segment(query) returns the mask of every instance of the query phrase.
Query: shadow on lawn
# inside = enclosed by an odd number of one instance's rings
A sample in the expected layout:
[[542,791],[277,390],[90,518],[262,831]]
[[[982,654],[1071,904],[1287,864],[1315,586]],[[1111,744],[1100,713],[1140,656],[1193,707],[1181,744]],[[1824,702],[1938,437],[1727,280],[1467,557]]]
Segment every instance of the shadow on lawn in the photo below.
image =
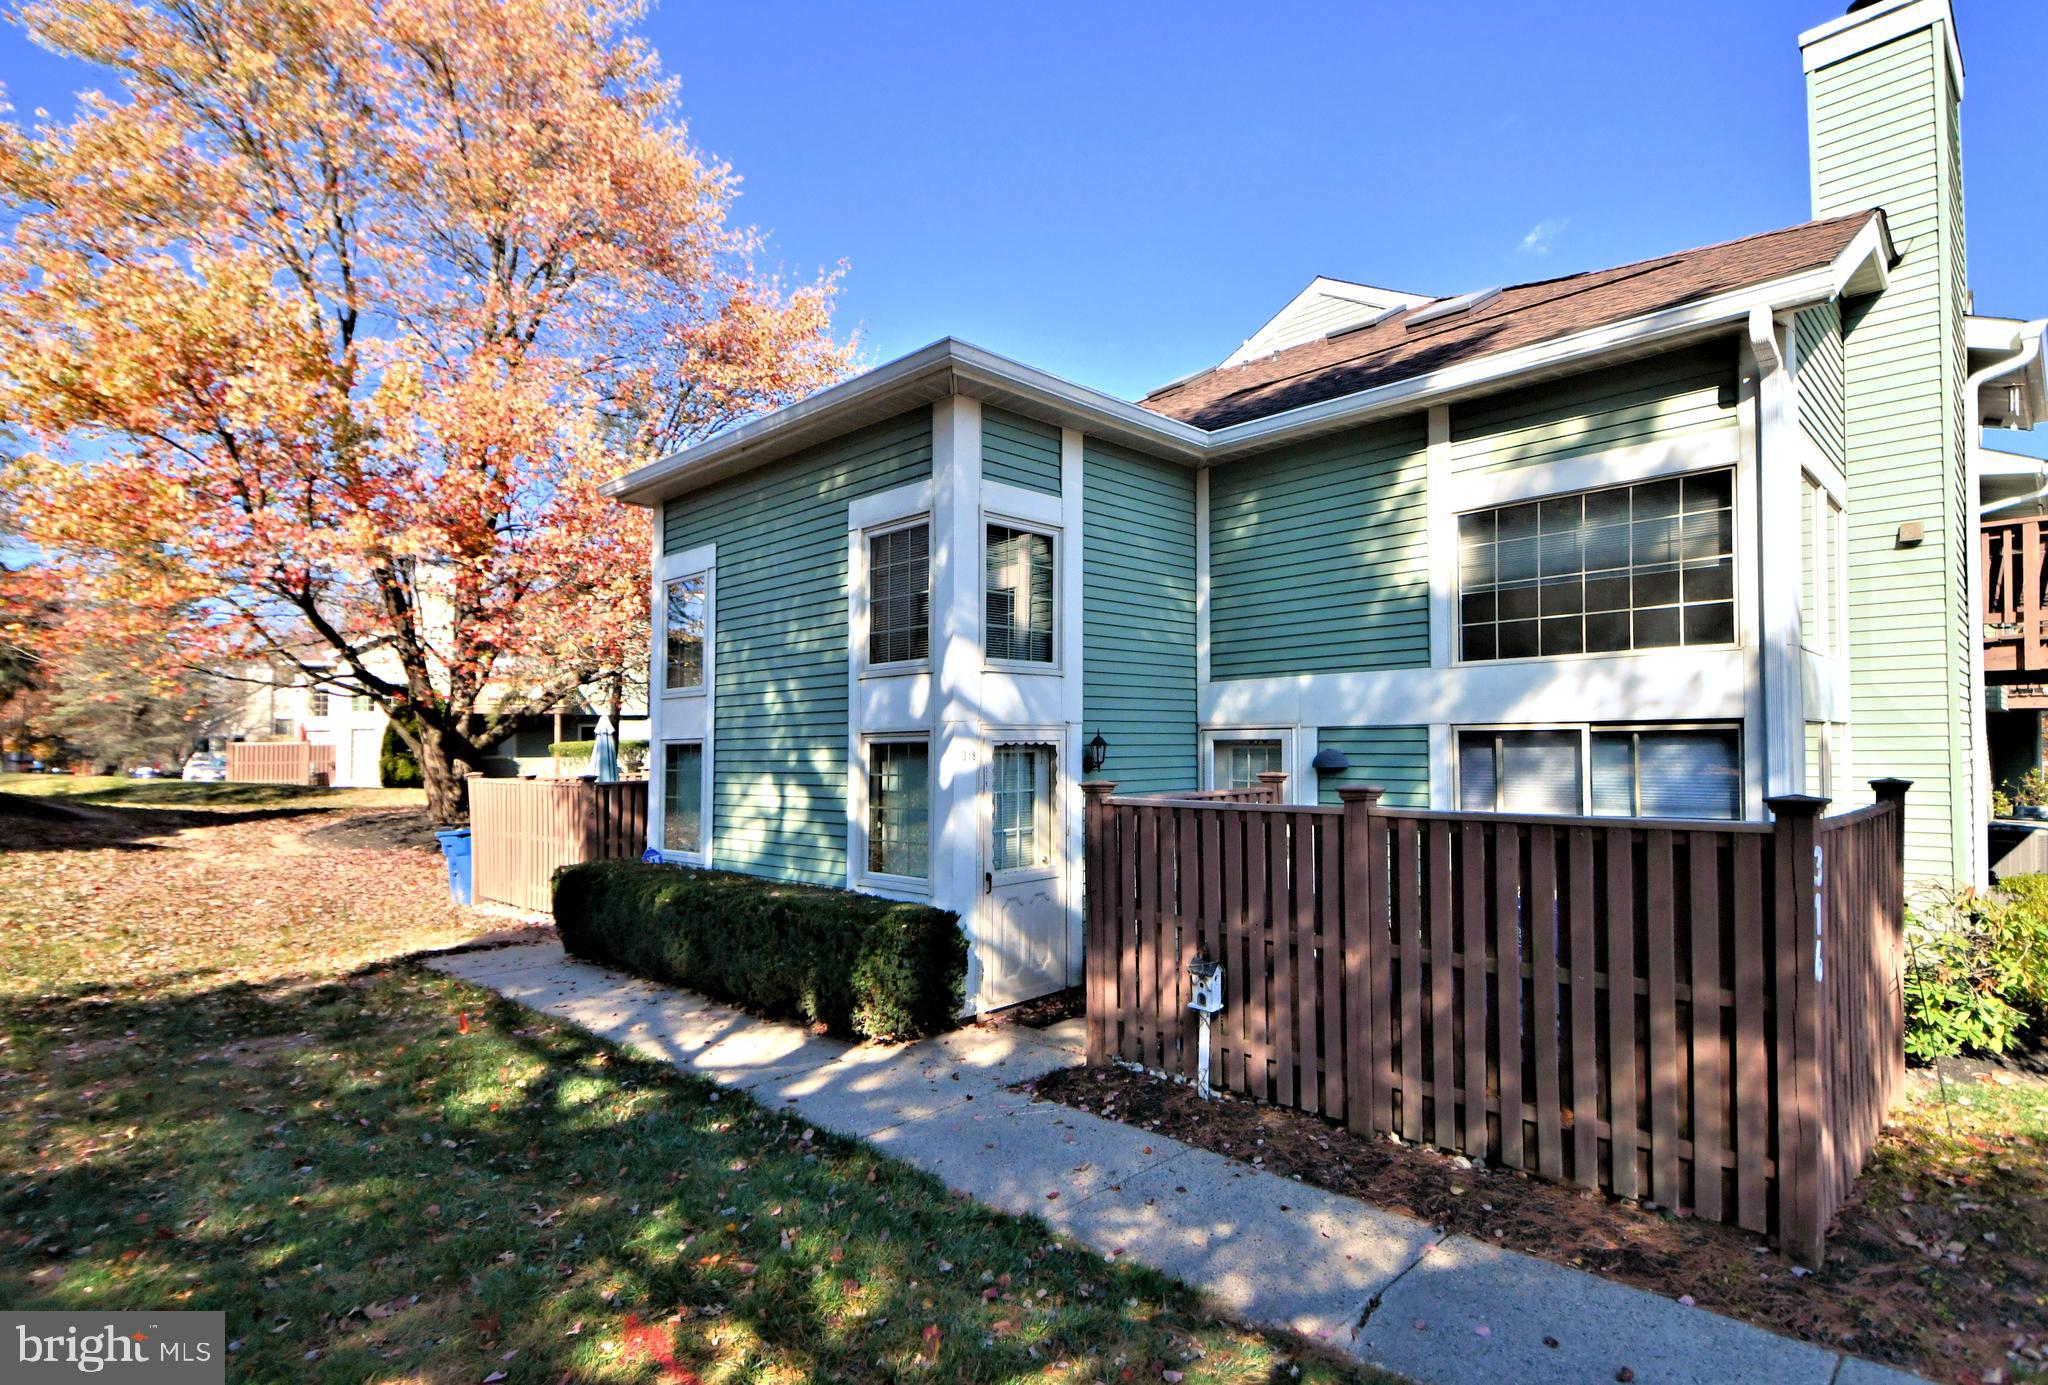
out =
[[0,1248],[0,1298],[16,1308],[190,1306],[225,1310],[246,1377],[356,1379],[393,1370],[487,1374],[509,1349],[538,1380],[617,1361],[603,1344],[688,1372],[769,1364],[805,1379],[893,1377],[929,1351],[976,1375],[1030,1374],[1067,1355],[1114,1375],[1108,1354],[1175,1365],[1198,1338],[1216,1366],[1242,1353],[1235,1379],[1284,1373],[1291,1347],[1209,1322],[1187,1292],[1149,1271],[1054,1247],[1042,1224],[991,1212],[876,1154],[506,1002],[400,965],[287,992],[239,983],[173,1001],[150,1002],[102,989],[31,1001],[1,999],[0,1142],[16,1175],[0,1188],[0,1216],[19,1233]]
[[284,804],[233,809],[145,808],[102,805],[96,802],[59,800],[0,793],[0,851],[18,850],[111,851],[161,851],[160,840],[186,830],[275,820],[282,821],[333,811],[333,804]]

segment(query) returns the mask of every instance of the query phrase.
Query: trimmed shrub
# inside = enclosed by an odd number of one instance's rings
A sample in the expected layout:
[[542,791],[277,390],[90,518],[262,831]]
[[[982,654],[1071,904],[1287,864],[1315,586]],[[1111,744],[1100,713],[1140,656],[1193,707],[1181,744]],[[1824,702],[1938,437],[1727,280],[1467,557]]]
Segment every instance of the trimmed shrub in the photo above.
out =
[[2000,893],[1981,895],[1969,890],[1931,890],[1915,899],[1907,917],[1907,965],[1903,984],[1907,1054],[1925,1061],[1969,1051],[1997,1055],[2012,1047],[2021,1033],[2048,1016],[2048,876],[2016,876],[2001,882]]
[[416,758],[403,739],[394,720],[387,723],[381,741],[379,758],[380,782],[385,788],[415,788],[423,786],[423,778]]
[[[622,771],[637,772],[645,769],[648,760],[649,744],[647,740],[620,740],[617,746]],[[549,754],[555,758],[566,762],[589,761],[594,755],[595,740],[579,740],[550,743]]]
[[795,1018],[839,1034],[878,1039],[910,1038],[945,1028],[963,1005],[968,945],[954,912],[837,889],[784,883],[747,875],[627,861],[600,861],[565,867],[554,879],[553,912],[563,946],[571,955],[678,985],[773,1016]]

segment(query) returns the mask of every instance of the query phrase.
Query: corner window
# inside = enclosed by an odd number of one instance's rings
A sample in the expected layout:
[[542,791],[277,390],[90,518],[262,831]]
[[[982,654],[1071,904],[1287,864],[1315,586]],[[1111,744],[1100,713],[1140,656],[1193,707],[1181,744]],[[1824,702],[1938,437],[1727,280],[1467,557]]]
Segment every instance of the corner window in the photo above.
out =
[[1054,558],[1052,538],[1045,534],[998,525],[987,527],[985,575],[986,653],[991,660],[1050,663],[1053,659]]
[[1735,641],[1732,471],[1723,470],[1616,487],[1468,513],[1458,517],[1461,658],[1470,661],[1726,644]]
[[868,871],[872,874],[922,880],[928,877],[930,785],[928,743],[924,741],[871,741],[868,746]]
[[1742,815],[1742,775],[1739,732],[1735,727],[1584,726],[1567,728],[1466,730],[1458,733],[1458,797],[1461,810],[1539,815],[1603,815],[1700,820],[1734,820]]
[[664,690],[670,692],[700,690],[704,684],[705,639],[708,615],[709,574],[700,572],[668,581],[665,585],[666,631]]
[[928,523],[921,522],[868,535],[867,540],[867,577],[869,589],[868,664],[875,665],[921,661],[930,658],[930,531]]
[[666,743],[663,748],[662,847],[664,851],[701,857],[703,850],[703,745],[697,742]]
[[330,693],[324,688],[314,688],[309,694],[307,712],[309,717],[320,718],[329,715]]
[[1283,744],[1279,738],[1218,738],[1213,741],[1212,786],[1220,791],[1257,787],[1260,773],[1283,770]]

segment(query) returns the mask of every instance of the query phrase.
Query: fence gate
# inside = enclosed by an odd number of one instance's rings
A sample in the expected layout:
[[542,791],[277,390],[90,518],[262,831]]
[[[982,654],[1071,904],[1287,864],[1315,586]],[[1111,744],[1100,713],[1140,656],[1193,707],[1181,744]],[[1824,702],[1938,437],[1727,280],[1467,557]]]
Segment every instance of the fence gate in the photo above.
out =
[[533,913],[550,912],[553,873],[560,867],[592,860],[638,858],[647,846],[648,781],[537,780],[472,778],[468,781],[474,899],[499,901]]

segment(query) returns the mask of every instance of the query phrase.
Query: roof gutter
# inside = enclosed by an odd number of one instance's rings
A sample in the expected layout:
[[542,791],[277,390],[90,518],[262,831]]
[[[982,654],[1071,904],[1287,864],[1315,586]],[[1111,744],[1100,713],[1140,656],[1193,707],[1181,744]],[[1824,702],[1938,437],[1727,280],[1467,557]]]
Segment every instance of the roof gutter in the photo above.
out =
[[607,482],[600,493],[628,503],[650,506],[821,439],[836,420],[877,421],[886,411],[954,393],[997,398],[1066,419],[1105,438],[1194,466],[1208,465],[1465,395],[1567,373],[1623,351],[1640,354],[1723,329],[1741,329],[1755,307],[1774,313],[1819,303],[1842,293],[1882,289],[1894,256],[1882,217],[1874,214],[1832,263],[1577,334],[1485,357],[1210,432],[949,337]]

